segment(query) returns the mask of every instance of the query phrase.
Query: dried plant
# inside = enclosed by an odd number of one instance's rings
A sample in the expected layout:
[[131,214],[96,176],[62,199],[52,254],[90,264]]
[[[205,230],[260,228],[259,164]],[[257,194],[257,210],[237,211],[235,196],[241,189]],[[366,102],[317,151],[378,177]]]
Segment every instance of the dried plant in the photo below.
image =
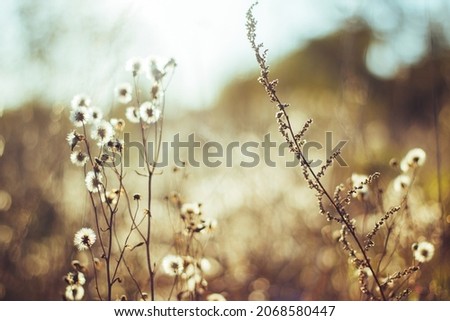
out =
[[[163,258],[155,256],[152,236],[154,177],[162,173],[157,165],[160,158],[165,106],[165,94],[176,64],[174,60],[150,57],[146,60],[139,58],[131,58],[126,65],[126,70],[132,74],[133,84],[123,83],[115,88],[116,99],[121,106],[125,105],[125,117],[130,124],[135,125],[140,136],[139,161],[142,166],[131,171],[126,165],[129,161],[125,156],[124,132],[125,120],[114,118],[106,121],[99,109],[91,105],[91,100],[86,94],[76,95],[71,102],[70,120],[76,128],[67,135],[67,140],[72,151],[70,157],[72,163],[84,170],[84,179],[91,205],[85,219],[86,223],[94,227],[82,227],[74,236],[74,244],[80,251],[88,251],[87,263],[81,263],[79,259],[72,262],[73,271],[69,272],[64,279],[67,283],[64,300],[81,300],[86,295],[83,286],[93,279],[96,296],[98,300],[128,299],[127,293],[120,293],[121,289],[135,289],[130,293],[138,293],[131,299],[152,300],[163,297],[163,293],[157,294],[155,275],[160,270],[175,280],[167,298],[171,300],[174,287],[178,290],[177,298],[198,299],[205,291],[207,283],[202,272],[207,268],[207,260],[201,256],[203,244],[197,239],[197,234],[210,231],[214,224],[203,217],[199,204],[183,203],[179,196],[176,200],[178,219],[184,226],[183,231],[174,231],[174,250],[178,254],[168,254]],[[146,72],[151,84],[147,87],[144,95],[141,91],[141,75]],[[135,188],[137,179],[145,180],[146,192],[132,192]],[[113,287],[126,282],[127,286],[121,286],[116,292]]]
[[[341,183],[333,192],[325,186],[323,178],[341,153],[340,148],[334,152],[317,172],[305,155],[302,149],[306,141],[305,136],[312,123],[312,119],[307,120],[299,131],[295,130],[289,116],[289,104],[282,101],[277,91],[278,80],[269,79],[269,66],[267,62],[267,51],[262,44],[256,42],[256,20],[253,13],[257,1],[249,9],[246,16],[247,37],[253,50],[260,69],[259,83],[263,86],[269,99],[277,108],[275,116],[279,132],[299,162],[300,169],[306,182],[317,198],[319,211],[328,221],[337,223],[341,226],[338,239],[356,272],[362,298],[370,300],[403,300],[411,293],[410,285],[414,283],[413,277],[424,262],[428,262],[434,255],[434,245],[422,239],[419,243],[411,241],[430,233],[430,226],[435,229],[433,233],[441,233],[433,227],[436,219],[430,216],[427,222],[417,223],[417,219],[411,215],[408,197],[419,168],[425,163],[426,153],[420,148],[412,149],[399,164],[393,163],[401,170],[401,174],[393,181],[391,189],[386,193],[378,185],[378,179],[381,174],[377,172],[368,176],[357,174],[352,175],[351,183],[347,188]],[[355,200],[366,204],[373,203],[378,212],[378,219],[368,233],[364,232],[366,220],[359,224],[356,219],[355,208],[350,207]],[[397,265],[393,264],[394,256],[401,255],[411,257],[409,250],[410,244],[414,257],[410,266],[399,271],[392,271]],[[393,201],[397,203],[386,209],[384,203]],[[370,200],[369,194],[375,192],[375,201]]]

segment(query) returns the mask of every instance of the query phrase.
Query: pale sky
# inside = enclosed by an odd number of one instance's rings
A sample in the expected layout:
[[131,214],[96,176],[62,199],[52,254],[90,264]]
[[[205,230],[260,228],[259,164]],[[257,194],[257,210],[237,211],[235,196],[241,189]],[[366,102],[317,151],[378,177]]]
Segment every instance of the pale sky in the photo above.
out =
[[[216,1],[212,0],[80,0],[76,1],[62,0],[35,1],[31,0],[2,0],[0,4],[0,92],[0,108],[13,107],[33,97],[38,97],[50,102],[67,104],[74,94],[83,93],[90,95],[96,104],[102,107],[111,101],[114,85],[132,79],[124,70],[125,61],[132,56],[156,55],[176,58],[178,66],[168,93],[168,101],[187,108],[206,108],[212,104],[223,86],[232,79],[254,70],[256,65],[246,37],[245,14],[253,0]],[[363,11],[367,19],[376,25],[380,31],[398,28],[395,18],[382,1],[326,0],[261,0],[255,12],[258,22],[258,39],[270,48],[269,57],[273,60],[281,57],[310,39],[331,32],[352,14]],[[389,75],[398,63],[415,61],[426,49],[417,39],[427,19],[416,19],[410,25],[406,32],[399,32],[392,44],[378,43],[368,52],[368,59],[372,59],[372,69],[381,76]],[[408,1],[399,0],[413,17],[426,17],[426,10],[433,12],[436,7],[424,0]],[[377,65],[378,57],[383,57],[383,63]],[[442,0],[432,2],[438,5],[446,2]]]

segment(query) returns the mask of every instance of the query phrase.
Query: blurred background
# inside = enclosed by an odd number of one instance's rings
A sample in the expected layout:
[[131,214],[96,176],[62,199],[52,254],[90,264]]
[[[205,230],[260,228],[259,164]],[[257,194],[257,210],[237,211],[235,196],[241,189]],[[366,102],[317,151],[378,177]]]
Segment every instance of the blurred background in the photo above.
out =
[[[89,202],[81,171],[69,163],[70,149],[65,139],[72,127],[68,120],[70,101],[75,94],[86,93],[106,115],[124,118],[124,106],[114,102],[114,86],[133,79],[123,66],[129,57],[155,55],[175,58],[178,65],[167,93],[165,138],[169,141],[177,133],[194,133],[201,142],[261,141],[270,132],[273,140],[281,143],[274,116],[275,111],[256,80],[259,74],[254,56],[246,39],[245,14],[252,1],[216,2],[204,0],[184,1],[60,1],[4,0],[0,5],[0,235],[0,300],[59,300],[64,290],[63,276],[70,270],[70,261],[74,258],[73,235],[85,223]],[[420,224],[415,238],[430,240],[436,247],[436,255],[419,273],[411,299],[449,300],[449,213],[449,145],[450,5],[449,1],[349,1],[285,1],[263,0],[255,9],[258,39],[268,48],[271,77],[280,79],[279,92],[283,100],[291,104],[290,111],[298,130],[307,118],[315,119],[307,140],[325,141],[325,131],[332,132],[334,141],[349,140],[342,153],[348,167],[334,166],[325,178],[331,191],[339,183],[347,184],[353,172],[368,174],[381,172],[379,187],[387,190],[399,171],[388,165],[392,158],[401,159],[410,148],[421,147],[427,152],[427,161],[415,180],[411,216],[430,215],[434,218]],[[169,173],[156,177],[156,203],[173,191],[180,191],[186,200],[202,202],[204,214],[218,220],[218,229],[205,248],[205,254],[215,265],[209,280],[210,291],[221,293],[229,300],[342,300],[359,298],[358,283],[333,235],[339,226],[331,224],[318,214],[316,200],[297,170],[283,166],[270,167],[262,163],[253,168],[241,168],[238,161],[232,166],[186,168],[187,176]],[[400,245],[398,266],[407,268],[412,262],[411,238]],[[167,216],[162,205],[154,220],[161,226],[154,238],[167,245],[171,237],[163,234]],[[355,213],[360,213],[365,204],[354,203]],[[323,149],[316,157],[325,157]]]

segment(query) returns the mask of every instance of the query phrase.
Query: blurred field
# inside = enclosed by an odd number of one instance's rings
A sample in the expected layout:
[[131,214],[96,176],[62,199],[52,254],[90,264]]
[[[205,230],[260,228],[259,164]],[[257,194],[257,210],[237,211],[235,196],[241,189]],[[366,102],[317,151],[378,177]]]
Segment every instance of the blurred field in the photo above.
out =
[[[324,179],[331,191],[339,183],[348,184],[352,173],[381,173],[379,187],[387,192],[399,171],[388,165],[392,158],[401,159],[410,148],[421,147],[428,153],[426,163],[419,171],[410,198],[410,215],[415,218],[414,234],[399,242],[394,267],[408,266],[412,262],[411,243],[423,237],[436,245],[436,256],[417,273],[410,299],[431,300],[450,300],[450,275],[449,192],[450,172],[449,167],[450,107],[449,84],[450,49],[447,40],[436,36],[438,41],[418,63],[403,68],[391,79],[377,78],[367,71],[364,58],[369,44],[376,37],[365,23],[353,22],[350,26],[324,38],[315,40],[278,61],[271,62],[271,76],[280,80],[279,91],[284,100],[291,104],[290,111],[298,130],[309,116],[315,120],[306,139],[324,142],[325,132],[332,132],[334,141],[348,140],[342,155],[349,167],[334,166]],[[155,176],[153,249],[156,261],[160,261],[175,245],[173,213],[166,205],[165,197],[176,191],[188,202],[201,202],[204,214],[219,221],[217,230],[205,244],[204,255],[213,265],[207,278],[209,291],[220,293],[230,300],[358,300],[360,296],[357,279],[335,236],[339,227],[318,214],[316,199],[297,169],[281,166],[269,167],[262,162],[254,168],[244,168],[238,165],[241,156],[236,155],[233,166],[188,168],[174,172],[171,167],[163,169],[162,174]],[[70,149],[65,138],[71,127],[68,120],[70,96],[66,105],[53,104],[35,99],[17,109],[3,111],[0,121],[0,300],[60,300],[64,291],[64,278],[73,259],[88,260],[73,247],[73,234],[89,220],[90,206],[82,172],[69,162]],[[268,132],[275,141],[281,143],[274,116],[275,112],[256,80],[258,73],[256,69],[252,73],[235,79],[226,86],[215,104],[206,110],[184,112],[181,106],[166,106],[180,111],[169,115],[165,120],[164,137],[169,143],[177,132],[185,138],[192,132],[201,142],[216,141],[224,145],[233,142],[261,141]],[[356,218],[369,226],[375,222],[374,209],[356,201],[351,205]],[[132,185],[131,192],[145,190],[145,183],[130,167],[124,183]],[[157,299],[164,299],[171,285],[166,276],[157,272],[157,286],[163,294]],[[125,282],[116,288],[115,297],[128,292],[130,285]],[[436,129],[440,143],[439,159],[442,167],[438,178],[436,142]],[[124,106],[112,110],[112,117],[124,117]],[[441,183],[442,203],[438,202],[438,179]],[[95,299],[92,287],[86,299]],[[139,267],[140,257],[133,257],[133,263]],[[126,132],[138,134],[127,125]],[[323,150],[313,157],[325,157]],[[428,222],[420,217],[432,214]],[[168,96],[177,94],[168,89]],[[391,197],[392,206],[398,200]],[[446,212],[440,214],[440,205]]]

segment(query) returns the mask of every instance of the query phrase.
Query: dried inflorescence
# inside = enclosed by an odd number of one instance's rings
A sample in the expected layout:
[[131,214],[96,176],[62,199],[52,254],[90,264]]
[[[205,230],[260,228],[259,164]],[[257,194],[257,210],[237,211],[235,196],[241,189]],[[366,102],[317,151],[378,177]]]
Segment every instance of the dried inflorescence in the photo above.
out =
[[[312,122],[311,118],[302,126],[301,130],[296,133],[289,118],[288,109],[289,104],[282,102],[279,97],[276,88],[279,80],[269,80],[270,71],[267,62],[267,51],[262,44],[256,44],[256,28],[257,22],[253,14],[256,3],[249,8],[247,15],[247,37],[253,50],[260,69],[260,75],[258,80],[263,86],[270,101],[277,106],[276,118],[279,132],[288,145],[290,151],[298,158],[303,176],[309,188],[313,190],[318,202],[319,213],[325,216],[327,220],[339,223],[341,227],[339,240],[344,251],[348,254],[350,261],[358,272],[358,279],[361,293],[369,300],[403,299],[410,293],[409,289],[394,288],[388,288],[386,284],[391,284],[401,278],[407,278],[418,270],[418,266],[412,266],[387,278],[386,282],[381,282],[380,274],[387,268],[381,265],[385,259],[392,256],[398,243],[394,243],[394,249],[390,248],[390,241],[400,233],[402,228],[394,222],[387,224],[404,206],[393,206],[385,212],[380,189],[375,189],[375,197],[382,215],[368,234],[364,235],[357,231],[355,218],[350,213],[349,207],[355,198],[366,204],[366,210],[372,196],[370,185],[374,184],[381,174],[377,172],[371,175],[360,174],[354,173],[351,178],[351,186],[347,191],[344,185],[340,184],[335,188],[334,193],[329,192],[322,182],[327,170],[339,156],[341,151],[337,149],[316,173],[302,151],[305,135]],[[407,191],[410,187],[414,178],[417,168],[424,164],[426,157],[425,152],[419,148],[410,150],[400,163],[400,167],[403,172],[394,182],[394,188],[398,191]],[[426,262],[432,257],[434,249],[424,243],[419,243],[413,247],[415,259],[420,262]],[[384,238],[380,245],[381,253],[377,264],[371,258],[368,251],[376,245],[375,240],[377,236]],[[379,231],[385,226],[383,233]],[[404,200],[400,202],[405,204]]]
[[398,212],[401,208],[398,206],[392,208],[384,214],[384,216],[377,222],[375,224],[371,232],[367,234],[364,242],[365,244],[365,250],[367,251],[375,245],[375,244],[373,240],[375,236],[380,229],[386,222],[391,216]]
[[[82,274],[88,269],[80,264],[75,267],[78,271],[69,273],[65,278],[68,283],[64,296],[65,300],[80,300],[86,297],[91,298],[92,293],[85,293],[83,286],[87,278],[94,278],[96,300],[112,300],[112,292],[114,285],[127,282],[128,290],[138,294],[137,298],[141,300],[156,300],[155,276],[158,269],[152,247],[152,221],[153,217],[152,194],[152,182],[160,152],[165,104],[165,91],[176,66],[175,60],[152,56],[147,58],[132,58],[126,64],[125,69],[132,74],[132,82],[119,83],[114,89],[116,101],[123,110],[123,118],[112,118],[108,120],[99,108],[92,105],[92,99],[86,94],[78,94],[72,99],[69,118],[76,130],[72,130],[66,138],[71,150],[70,159],[72,163],[83,170],[84,180],[91,204],[90,215],[85,216],[93,228],[82,228],[75,235],[73,244],[80,251],[86,251],[92,265],[91,274]],[[199,203],[185,204],[180,203],[178,209],[188,238],[184,239],[182,255],[168,255],[161,262],[161,271],[175,277],[176,283],[183,282],[189,291],[197,296],[201,288],[205,289],[207,283],[201,273],[202,269],[200,253],[194,235],[211,230],[215,225],[214,221],[205,219],[201,212]],[[146,180],[147,191],[143,193],[130,193],[131,189],[136,188],[134,181],[130,187],[125,181],[125,176],[129,174],[124,166],[124,129],[126,124],[124,119],[133,124],[141,135],[141,141],[144,151],[139,155],[144,161],[144,174],[136,170],[136,174]],[[150,81],[146,97],[141,92],[140,75],[145,74]],[[147,267],[146,273],[142,272],[141,261]],[[149,140],[158,148],[149,149]],[[128,298],[124,293],[119,299]],[[195,253],[189,250],[195,247]],[[193,265],[195,273],[191,273]]]

